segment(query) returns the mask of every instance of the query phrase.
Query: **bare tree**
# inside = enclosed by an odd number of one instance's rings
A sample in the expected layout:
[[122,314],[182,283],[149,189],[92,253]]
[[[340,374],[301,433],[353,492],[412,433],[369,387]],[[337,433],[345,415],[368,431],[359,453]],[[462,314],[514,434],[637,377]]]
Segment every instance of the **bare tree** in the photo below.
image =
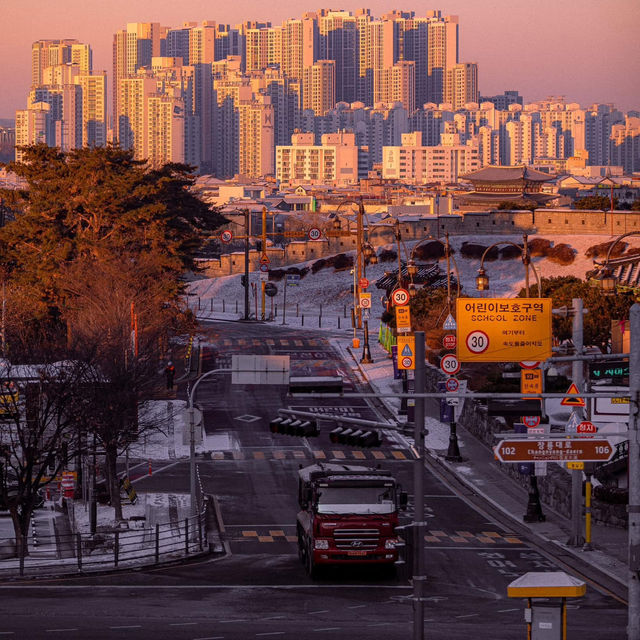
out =
[[2,467],[2,480],[0,488],[0,497],[10,512],[16,538],[17,552],[22,559],[27,553],[27,537],[29,521],[34,510],[40,501],[40,490],[55,479],[64,467],[68,458],[77,452],[83,425],[82,405],[79,401],[80,390],[86,380],[87,366],[81,363],[69,361],[43,365],[13,366],[4,360],[0,369],[1,394],[0,399],[0,460]]

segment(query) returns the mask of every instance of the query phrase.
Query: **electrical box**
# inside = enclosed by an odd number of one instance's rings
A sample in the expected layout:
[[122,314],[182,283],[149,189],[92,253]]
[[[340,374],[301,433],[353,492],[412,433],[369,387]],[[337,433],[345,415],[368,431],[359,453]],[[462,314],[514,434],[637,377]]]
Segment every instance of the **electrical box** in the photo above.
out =
[[531,613],[532,618],[531,623],[531,640],[562,640],[562,608],[561,603],[545,602],[544,603],[535,601],[532,606]]

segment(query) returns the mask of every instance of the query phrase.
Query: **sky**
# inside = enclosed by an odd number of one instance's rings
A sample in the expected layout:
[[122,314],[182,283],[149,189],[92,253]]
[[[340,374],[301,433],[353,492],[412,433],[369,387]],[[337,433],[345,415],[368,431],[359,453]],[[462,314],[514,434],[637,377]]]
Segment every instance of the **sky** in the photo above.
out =
[[[418,16],[431,9],[440,9],[444,15],[458,15],[460,19],[460,62],[478,62],[481,95],[492,95],[508,90],[517,90],[529,101],[564,95],[569,102],[577,102],[586,107],[596,102],[613,103],[622,110],[640,109],[640,39],[637,34],[640,17],[640,2],[636,0],[502,0],[453,0],[438,6],[409,0],[401,4],[384,0],[349,0],[331,8],[352,10],[367,5],[376,17],[393,9],[414,10]],[[163,25],[175,27],[186,21],[212,20],[233,24],[251,19],[280,23],[287,18],[320,8],[320,3],[303,3],[285,0],[264,4],[248,0],[220,3],[207,0],[69,0],[0,0],[0,118],[13,118],[17,109],[25,109],[30,80],[30,43],[40,39],[75,38],[91,45],[94,53],[94,70],[112,71],[112,35],[129,22],[159,22]]]

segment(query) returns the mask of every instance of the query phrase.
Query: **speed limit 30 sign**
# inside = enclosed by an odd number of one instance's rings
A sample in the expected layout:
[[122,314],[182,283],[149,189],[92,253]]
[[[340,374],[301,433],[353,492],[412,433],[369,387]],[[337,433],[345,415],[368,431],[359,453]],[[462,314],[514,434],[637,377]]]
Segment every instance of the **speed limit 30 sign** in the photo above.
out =
[[451,354],[448,354],[441,358],[440,367],[442,371],[450,375],[455,375],[460,369],[460,363],[455,355]]
[[406,289],[398,288],[393,291],[391,297],[393,304],[397,306],[403,306],[409,303],[410,299],[409,293]]
[[489,337],[483,330],[474,330],[467,335],[465,341],[467,349],[474,354],[480,354],[486,351],[489,346]]

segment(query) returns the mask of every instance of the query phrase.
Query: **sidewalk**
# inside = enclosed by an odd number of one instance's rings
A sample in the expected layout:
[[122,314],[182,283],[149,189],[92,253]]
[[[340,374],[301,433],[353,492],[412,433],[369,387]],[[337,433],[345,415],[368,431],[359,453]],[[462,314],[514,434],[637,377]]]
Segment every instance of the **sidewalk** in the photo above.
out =
[[[425,440],[428,457],[427,464],[435,464],[456,475],[463,484],[481,496],[540,540],[552,554],[559,552],[565,555],[569,554],[577,560],[594,567],[622,585],[627,585],[627,545],[628,535],[626,530],[596,524],[592,525],[592,550],[584,550],[566,545],[571,529],[571,520],[543,505],[546,522],[525,523],[522,518],[526,510],[528,493],[498,468],[502,463],[495,461],[493,453],[472,435],[459,425],[457,431],[460,450],[464,461],[460,463],[447,462],[445,458],[449,435],[449,426],[432,417],[426,417],[425,424],[429,432]],[[370,346],[373,364],[360,364],[361,349],[352,349],[350,339],[344,338],[334,342],[339,349],[354,360],[363,377],[367,379],[374,392],[385,393],[399,393],[400,381],[393,381],[393,368],[391,359],[374,337],[371,341]],[[400,400],[396,398],[380,398],[391,413],[397,416]],[[549,548],[549,543],[555,545],[556,550]],[[400,423],[406,418],[398,417]]]

